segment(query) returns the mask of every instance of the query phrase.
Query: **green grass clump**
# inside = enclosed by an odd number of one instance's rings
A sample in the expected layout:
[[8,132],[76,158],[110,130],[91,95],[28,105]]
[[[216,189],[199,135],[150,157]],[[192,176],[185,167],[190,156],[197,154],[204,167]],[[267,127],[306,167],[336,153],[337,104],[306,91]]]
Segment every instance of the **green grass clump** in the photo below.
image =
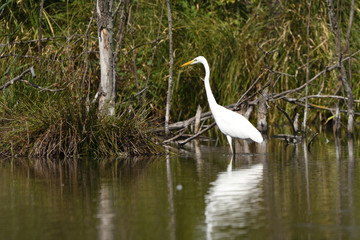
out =
[[141,109],[135,112],[129,110],[128,106],[119,104],[115,115],[107,118],[98,118],[96,114],[96,106],[92,106],[90,112],[87,112],[83,105],[79,105],[75,98],[70,101],[67,99],[68,92],[62,92],[55,96],[49,97],[46,102],[41,103],[37,100],[21,103],[21,109],[15,106],[11,111],[1,111],[0,114],[2,120],[1,125],[0,150],[0,154],[7,157],[18,156],[24,156],[42,158],[77,158],[82,156],[95,157],[111,157],[145,155],[155,154],[161,152],[160,148],[156,146],[152,135],[144,132],[147,128],[147,112]]
[[[167,11],[164,1],[131,1],[125,14],[126,26],[118,55],[116,70],[117,98],[117,110],[115,115],[107,119],[98,119],[95,104],[91,105],[88,112],[88,102],[92,101],[98,89],[100,74],[96,17],[89,26],[94,10],[94,2],[82,0],[69,1],[59,0],[45,1],[42,23],[43,40],[41,55],[38,50],[39,16],[40,1],[26,0],[22,1],[7,1],[0,5],[0,43],[0,80],[2,85],[33,65],[37,75],[35,79],[25,78],[40,86],[55,89],[66,89],[55,93],[40,91],[22,83],[17,83],[1,92],[0,99],[0,142],[3,155],[60,156],[71,156],[96,154],[97,156],[138,155],[156,152],[152,138],[147,129],[163,123],[169,74],[169,51]],[[277,93],[300,86],[306,82],[307,37],[306,32],[308,1],[238,1],[226,0],[212,1],[180,0],[172,3],[174,53],[175,61],[173,82],[172,121],[182,120],[194,116],[197,105],[201,105],[204,112],[209,110],[204,87],[200,77],[204,76],[202,68],[196,65],[182,70],[179,66],[199,55],[205,56],[209,61],[211,72],[211,87],[219,104],[224,105],[235,103],[267,66],[279,72],[295,75],[294,79],[286,75],[267,74],[261,81],[262,85],[270,81],[269,92]],[[326,1],[312,1],[310,31],[310,78],[337,62],[334,37],[328,24],[328,13]],[[335,70],[320,77],[309,86],[309,94],[344,95],[343,90],[338,80],[339,71]],[[345,56],[360,49],[360,16],[356,10],[348,48],[343,50]],[[357,55],[346,67],[352,82],[354,98],[360,99],[359,71],[360,66]],[[349,17],[350,1],[336,5],[344,44]],[[308,123],[325,124],[334,113],[309,109]],[[268,121],[270,125],[288,123],[282,113],[269,101]],[[279,99],[275,103],[294,117],[296,111],[302,115],[304,109]],[[314,99],[308,103],[330,107],[334,107],[338,100],[328,98]],[[116,17],[114,35],[114,47],[118,40],[117,36],[120,17]],[[146,97],[130,98],[146,87]],[[289,96],[295,98],[304,97],[305,91],[300,91]],[[265,58],[261,48],[266,51],[275,51]],[[346,102],[340,101],[341,109],[347,109]],[[256,108],[250,120],[255,121]],[[341,120],[346,122],[345,113]],[[257,86],[250,94],[262,86]]]
[[[98,89],[100,71],[99,64],[96,16],[87,30],[88,24],[94,11],[94,3],[86,1],[45,1],[42,25],[42,37],[51,39],[42,41],[42,52],[39,56],[37,41],[39,25],[39,1],[28,0],[16,2],[10,1],[4,8],[3,16],[0,21],[4,27],[0,29],[0,42],[5,44],[0,50],[0,69],[1,85],[13,78],[29,67],[34,67],[36,75],[35,79],[26,74],[23,78],[37,85],[51,89],[63,91],[49,92],[40,90],[20,82],[14,84],[0,93],[0,155],[5,156],[23,156],[53,158],[62,158],[87,156],[92,157],[112,157],[154,154],[162,152],[161,148],[155,145],[156,138],[147,131],[149,119],[153,120],[146,106],[139,106],[138,102],[131,99],[127,101],[134,92],[135,83],[124,80],[131,72],[125,59],[120,60],[118,67],[118,101],[115,115],[107,118],[98,117],[96,101],[90,104],[94,98]],[[86,40],[84,35],[88,33]]]

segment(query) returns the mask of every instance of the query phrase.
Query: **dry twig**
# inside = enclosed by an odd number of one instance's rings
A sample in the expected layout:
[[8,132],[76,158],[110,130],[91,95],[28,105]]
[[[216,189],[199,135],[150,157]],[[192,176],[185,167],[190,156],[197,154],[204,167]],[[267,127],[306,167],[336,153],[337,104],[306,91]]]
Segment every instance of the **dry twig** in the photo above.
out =
[[56,92],[64,90],[64,88],[60,89],[51,89],[42,87],[31,82],[27,80],[23,79],[23,78],[26,74],[31,73],[32,77],[34,78],[36,77],[35,72],[33,67],[30,68],[26,70],[16,77],[7,82],[2,86],[0,86],[0,90],[3,90],[14,84],[14,83],[19,81],[27,84],[42,91]]

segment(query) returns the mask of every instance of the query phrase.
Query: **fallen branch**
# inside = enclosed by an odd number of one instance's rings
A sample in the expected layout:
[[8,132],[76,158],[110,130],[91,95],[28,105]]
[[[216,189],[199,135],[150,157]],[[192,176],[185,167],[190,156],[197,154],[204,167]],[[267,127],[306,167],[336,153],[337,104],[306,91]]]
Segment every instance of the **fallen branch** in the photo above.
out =
[[209,130],[216,125],[216,122],[214,122],[211,124],[210,125],[199,132],[190,137],[183,141],[178,143],[179,146],[181,147],[190,141],[196,138],[200,135],[204,133]]
[[21,78],[27,74],[27,73],[31,73],[32,77],[34,78],[36,77],[35,72],[33,67],[30,68],[26,70],[18,76],[12,79],[6,83],[2,86],[0,86],[0,90],[3,90],[14,84],[14,83],[18,81],[23,82],[33,87],[42,90],[40,91],[44,91],[55,92],[64,90],[64,88],[60,89],[52,89],[44,88],[33,83],[27,80]]
[[[169,130],[171,131],[180,129],[188,127],[191,124],[195,121],[195,116],[186,120],[177,122],[175,123],[169,124]],[[211,118],[211,113],[210,111],[208,112],[202,113],[200,118],[201,118],[202,121]],[[165,128],[161,127],[159,128],[157,128],[150,131],[154,132],[163,132]]]
[[183,129],[182,129],[179,134],[175,135],[175,136],[168,139],[162,142],[165,144],[173,141],[174,141],[182,136],[183,136],[183,135],[187,129],[187,127]]
[[[280,97],[274,99],[274,95],[268,95],[266,100],[272,100],[281,99],[288,102],[293,103],[301,107],[305,107],[304,101],[304,97],[302,98],[289,98],[281,95],[282,93],[275,95]],[[195,116],[186,120],[177,122],[175,123],[169,124],[169,130],[172,131],[182,129],[187,127],[195,122]],[[331,98],[345,100],[348,98],[334,95],[309,95],[308,98]],[[334,108],[330,108],[309,103],[309,107],[317,109],[326,110],[333,112],[337,110]],[[202,122],[203,121],[211,118],[212,116],[211,111],[202,113],[200,118]],[[258,103],[259,99],[258,98],[246,103],[250,106],[254,106]],[[237,103],[233,103],[224,107],[229,108],[227,109],[233,110],[237,108]],[[155,129],[151,132],[163,132],[163,127]],[[207,131],[209,129],[204,129],[201,134]],[[341,112],[347,113],[347,110],[341,110]],[[355,112],[355,115],[360,115],[360,112]],[[360,103],[360,100],[355,100],[356,103]],[[294,133],[294,127],[292,124],[292,129]],[[286,119],[289,119],[288,115]]]

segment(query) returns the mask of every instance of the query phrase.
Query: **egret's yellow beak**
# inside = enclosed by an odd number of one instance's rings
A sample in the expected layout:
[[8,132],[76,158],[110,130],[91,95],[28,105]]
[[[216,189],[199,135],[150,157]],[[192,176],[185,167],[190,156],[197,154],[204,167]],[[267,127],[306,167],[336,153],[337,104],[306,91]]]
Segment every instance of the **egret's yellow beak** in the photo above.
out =
[[192,64],[194,61],[195,60],[190,60],[192,61],[187,62],[180,66],[182,67]]

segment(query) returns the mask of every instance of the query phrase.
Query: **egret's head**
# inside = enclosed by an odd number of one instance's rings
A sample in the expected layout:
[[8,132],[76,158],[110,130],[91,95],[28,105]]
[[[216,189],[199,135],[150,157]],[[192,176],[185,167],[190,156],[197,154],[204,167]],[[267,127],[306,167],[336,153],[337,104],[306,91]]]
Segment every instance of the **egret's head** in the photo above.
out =
[[191,65],[199,63],[204,63],[202,62],[206,61],[204,57],[203,56],[199,56],[190,61],[185,63],[182,65],[180,66],[183,67],[189,65]]

